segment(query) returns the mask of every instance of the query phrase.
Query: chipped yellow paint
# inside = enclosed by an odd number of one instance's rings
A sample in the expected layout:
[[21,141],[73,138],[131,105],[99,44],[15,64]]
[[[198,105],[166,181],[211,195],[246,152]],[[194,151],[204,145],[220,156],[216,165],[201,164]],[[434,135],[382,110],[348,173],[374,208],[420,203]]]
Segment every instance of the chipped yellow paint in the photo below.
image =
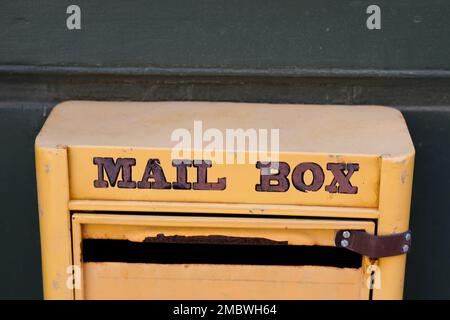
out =
[[[414,153],[412,152],[401,157],[384,157],[382,163],[380,193],[380,216],[378,220],[378,234],[385,235],[407,231],[409,227],[409,218],[414,162]],[[380,289],[374,291],[373,295],[374,299],[401,299],[403,296],[404,276],[406,260],[406,254],[392,257],[381,258],[378,264],[381,271],[381,285]]]
[[146,216],[113,214],[75,213],[72,217],[72,225],[78,225],[81,233],[80,238],[95,239],[120,239],[141,242],[147,237],[155,236],[160,233],[167,235],[184,235],[189,236],[219,234],[238,237],[261,237],[279,241],[286,241],[294,245],[313,245],[334,246],[335,231],[340,229],[365,230],[370,233],[374,233],[374,225],[373,221],[333,220],[305,219],[257,218],[227,217],[194,217],[172,216]]
[[72,257],[70,227],[70,213],[68,208],[69,196],[69,188],[67,160],[67,150],[63,148],[42,148],[36,147],[36,168],[38,193],[40,230],[44,296],[47,299],[71,299],[75,296],[73,290],[68,289],[66,285],[67,277],[67,269],[72,263]]

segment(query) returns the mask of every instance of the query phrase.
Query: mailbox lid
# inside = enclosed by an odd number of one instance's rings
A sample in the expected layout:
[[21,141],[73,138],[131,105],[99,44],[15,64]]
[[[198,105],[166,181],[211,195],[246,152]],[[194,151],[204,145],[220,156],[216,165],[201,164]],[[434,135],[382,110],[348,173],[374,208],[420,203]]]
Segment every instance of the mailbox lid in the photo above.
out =
[[336,230],[343,228],[363,230],[372,233],[376,225],[371,221],[305,219],[260,219],[213,217],[197,217],[138,215],[75,213],[72,217],[74,256],[74,262],[82,267],[82,284],[80,290],[74,290],[77,299],[119,299],[125,297],[137,299],[227,299],[231,298],[258,299],[369,299],[369,290],[366,285],[367,276],[364,272],[366,266],[363,258],[359,267],[353,267],[310,265],[277,265],[276,261],[266,264],[243,264],[221,263],[209,264],[204,261],[200,263],[170,263],[166,260],[162,263],[141,263],[137,260],[128,262],[104,259],[94,260],[83,255],[84,240],[123,240],[130,241],[135,244],[143,243],[162,234],[166,237],[175,236],[179,237],[219,235],[230,237],[249,237],[253,239],[288,243],[273,245],[272,248],[298,245],[313,248],[323,247],[332,248]]
[[228,129],[238,128],[247,129],[280,129],[279,152],[284,153],[377,156],[399,157],[414,153],[414,148],[405,122],[401,113],[396,109],[380,106],[311,105],[219,102],[117,102],[69,101],[57,105],[53,110],[36,140],[38,147],[55,147],[59,146],[74,147],[114,147],[121,148],[170,149],[174,147],[174,143],[171,139],[173,131],[177,129],[193,129],[195,121],[202,121],[202,129],[215,128],[224,132]]

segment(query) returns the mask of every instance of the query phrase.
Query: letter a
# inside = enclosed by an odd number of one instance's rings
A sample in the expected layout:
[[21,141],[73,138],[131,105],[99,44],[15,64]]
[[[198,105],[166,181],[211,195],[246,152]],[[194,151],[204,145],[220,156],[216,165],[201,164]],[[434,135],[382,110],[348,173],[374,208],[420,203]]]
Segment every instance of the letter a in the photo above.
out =
[[66,23],[66,25],[68,30],[80,30],[81,28],[81,10],[79,6],[77,5],[69,5],[71,6],[67,7],[66,13],[71,15],[67,18]]
[[366,13],[368,14],[372,14],[367,18],[366,25],[369,30],[379,29],[378,30],[382,29],[381,28],[381,10],[379,6],[375,5],[371,5],[367,8]]

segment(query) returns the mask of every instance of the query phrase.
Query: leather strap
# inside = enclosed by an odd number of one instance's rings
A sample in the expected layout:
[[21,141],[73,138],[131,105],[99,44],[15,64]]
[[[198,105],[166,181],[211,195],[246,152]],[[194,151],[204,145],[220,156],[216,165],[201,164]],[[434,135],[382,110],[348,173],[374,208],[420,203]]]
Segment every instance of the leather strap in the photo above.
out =
[[335,240],[335,246],[345,248],[363,255],[374,259],[384,257],[394,256],[409,253],[411,246],[411,233],[409,230],[405,232],[379,236],[373,235],[361,230],[339,230],[336,235]]

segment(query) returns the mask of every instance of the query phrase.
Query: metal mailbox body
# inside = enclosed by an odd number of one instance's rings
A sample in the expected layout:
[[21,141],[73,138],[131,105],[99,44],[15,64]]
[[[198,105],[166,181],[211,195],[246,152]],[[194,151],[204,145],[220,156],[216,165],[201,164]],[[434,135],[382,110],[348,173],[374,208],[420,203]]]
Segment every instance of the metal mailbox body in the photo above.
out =
[[[334,238],[338,230],[363,230],[370,234],[387,235],[408,231],[414,156],[414,148],[402,115],[395,109],[376,106],[283,105],[205,102],[106,102],[75,101],[63,103],[55,107],[37,138],[35,146],[44,288],[45,299],[145,298],[164,299],[216,298],[221,299],[296,299],[300,298],[331,299],[402,299],[406,254],[379,258],[376,262],[363,257],[360,267],[355,269],[304,265],[300,266],[204,264],[183,264],[108,262],[87,262],[83,260],[83,241],[87,239],[124,240],[139,243],[160,234],[183,237],[220,235],[230,237],[263,238],[299,246],[334,246]],[[183,179],[173,164],[174,132],[180,129],[196,134],[195,121],[202,121],[203,131],[213,127],[218,133],[230,129],[279,129],[279,163],[285,163],[279,170],[289,169],[277,189],[271,182],[264,184],[260,169],[253,160],[245,163],[213,163],[202,176],[200,168],[193,163],[187,170]],[[368,269],[374,262],[380,271],[380,287],[369,290],[366,285]],[[80,268],[80,287],[72,287],[74,265]],[[207,160],[203,153],[199,153],[194,142],[190,160]],[[153,188],[155,170],[162,170],[165,179]],[[242,152],[249,160],[252,151],[228,151],[234,159]],[[340,173],[351,177],[351,184],[336,178]],[[314,167],[319,176],[315,186]],[[348,163],[354,166],[350,175]]]

